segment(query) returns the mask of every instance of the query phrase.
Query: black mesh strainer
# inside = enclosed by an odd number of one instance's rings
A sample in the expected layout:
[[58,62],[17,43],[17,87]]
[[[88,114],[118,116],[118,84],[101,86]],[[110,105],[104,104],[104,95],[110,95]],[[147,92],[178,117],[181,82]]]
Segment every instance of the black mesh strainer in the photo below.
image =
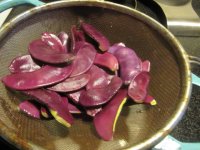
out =
[[41,150],[45,149],[52,150],[63,150],[70,149],[91,150],[98,149],[103,150],[110,149],[146,149],[151,147],[156,144],[169,133],[179,121],[183,115],[187,106],[191,88],[190,68],[187,55],[181,46],[171,33],[164,27],[147,16],[133,9],[109,2],[95,1],[64,1],[51,3],[40,7],[34,8],[20,15],[3,26],[0,31],[0,78],[8,74],[8,65],[14,57],[27,53],[27,47],[30,41],[40,37],[41,33],[46,31],[57,33],[61,31],[69,31],[71,26],[82,20],[93,25],[110,39],[111,43],[123,42],[129,47],[133,48],[140,57],[144,60],[148,59],[151,63],[151,71],[150,94],[154,96],[159,104],[154,107],[147,106],[141,104],[128,106],[124,107],[117,123],[116,132],[112,141],[106,142],[100,139],[96,133],[91,121],[76,119],[74,125],[69,129],[64,127],[53,120],[36,120],[28,117],[18,111],[17,107],[21,98],[5,88],[0,82],[0,134],[7,140],[21,149],[36,149]]

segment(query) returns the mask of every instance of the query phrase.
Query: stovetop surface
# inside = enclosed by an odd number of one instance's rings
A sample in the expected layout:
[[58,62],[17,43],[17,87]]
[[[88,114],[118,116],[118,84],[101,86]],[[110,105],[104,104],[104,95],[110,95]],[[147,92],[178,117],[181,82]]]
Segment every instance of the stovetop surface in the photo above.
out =
[[[193,85],[192,93],[191,96],[188,108],[187,109],[186,113],[180,122],[171,133],[170,135],[171,135],[178,140],[182,141],[183,142],[200,142],[200,87]],[[176,37],[180,42],[189,55],[195,56],[200,58],[200,37],[176,36]],[[138,4],[137,9],[150,16],[156,20],[162,23],[162,21],[161,17],[158,12],[154,8],[156,7],[150,7],[146,4],[138,2]],[[7,21],[14,17],[18,14],[25,11],[26,10],[31,8],[31,6],[20,6],[18,7],[13,9],[13,10],[9,16],[6,21]],[[192,5],[197,14],[200,16],[200,4],[199,0],[192,0]],[[0,139],[0,147],[5,147],[6,149],[17,150],[17,149],[10,145],[6,143],[6,141],[1,138]],[[133,7],[135,3],[131,0],[116,0],[114,1],[128,6]],[[193,73],[200,76],[200,67],[196,64],[191,64],[191,69]],[[140,1],[144,1],[146,0],[142,0]],[[149,1],[151,0],[147,0],[145,1]]]

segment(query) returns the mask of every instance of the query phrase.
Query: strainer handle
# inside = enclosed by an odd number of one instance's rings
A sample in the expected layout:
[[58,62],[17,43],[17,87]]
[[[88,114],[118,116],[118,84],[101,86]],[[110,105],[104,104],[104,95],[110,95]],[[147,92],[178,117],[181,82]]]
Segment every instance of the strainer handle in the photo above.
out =
[[177,140],[173,137],[169,135],[167,137],[163,139],[160,143],[153,148],[151,149],[154,150],[169,150],[167,149],[172,150],[199,150],[200,148],[200,143],[189,143],[181,142]]
[[191,143],[181,142],[171,136],[168,136],[168,138],[178,143],[179,145],[180,143],[181,149],[182,150],[199,150],[200,148],[200,143],[196,142],[198,143]]
[[4,0],[0,1],[0,13],[7,9],[20,5],[26,4],[30,4],[35,6],[39,6],[45,4],[45,3],[38,0]]
[[[195,75],[193,72],[191,76],[192,78],[192,83],[195,85],[200,86],[200,77],[196,75]],[[189,56],[190,63],[194,63],[195,64],[200,65],[200,58],[195,56]]]

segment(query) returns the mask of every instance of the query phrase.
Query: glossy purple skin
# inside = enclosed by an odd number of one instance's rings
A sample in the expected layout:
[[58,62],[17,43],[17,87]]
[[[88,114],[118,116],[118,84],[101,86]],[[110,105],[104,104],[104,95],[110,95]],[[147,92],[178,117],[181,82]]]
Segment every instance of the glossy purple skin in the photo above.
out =
[[44,32],[41,37],[41,40],[46,44],[51,47],[51,48],[57,52],[61,52],[61,53],[65,52],[65,50],[63,46],[61,41],[55,34],[47,32]]
[[68,98],[66,97],[62,97],[62,101],[64,101],[66,103],[67,102],[69,112],[72,114],[80,114],[81,112],[76,106],[68,102]]
[[140,72],[142,71],[142,63],[140,59],[132,49],[126,47],[122,47],[114,52],[114,55],[117,59],[119,63],[120,69],[120,76],[124,83],[126,85],[130,84],[131,80]]
[[[57,112],[57,115],[63,119],[70,124],[74,123],[73,122],[73,118],[69,111],[68,106],[68,101],[67,97],[64,101],[63,99],[59,94],[53,91],[48,90],[44,89],[34,89],[36,90],[31,90],[23,91],[24,93],[38,101],[38,102],[46,105],[50,109]],[[54,115],[55,119],[58,119],[55,117]]]
[[68,103],[68,108],[70,113],[73,114],[81,114],[81,111],[74,105],[70,103]]
[[53,49],[51,47],[41,40],[36,40],[32,41],[29,45],[29,49],[28,47],[29,52],[33,58],[34,58],[43,62],[54,64],[58,64],[71,62],[74,58],[74,55],[69,53],[65,53],[56,51]]
[[30,55],[22,55],[24,56],[15,57],[17,58],[13,59],[9,67],[10,72],[13,73],[26,72],[30,72],[40,69],[40,66],[36,64],[33,60]]
[[31,72],[26,72],[11,74],[4,77],[3,77],[2,81],[7,87],[18,90],[25,90],[34,89],[50,85],[55,84],[64,80],[69,76],[72,70],[72,65],[67,66],[62,68],[50,66],[47,65],[35,71]]
[[150,79],[149,73],[147,72],[143,72],[139,73],[135,78],[134,77],[130,84],[128,88],[128,94],[130,98],[134,101],[139,103],[144,101],[144,100],[147,95],[148,91],[148,87]]
[[94,118],[93,122],[96,130],[98,134],[103,140],[108,141],[113,139],[113,133],[114,135],[113,128],[115,119],[120,106],[123,101],[127,96],[127,90],[122,90],[120,89],[117,93],[112,99],[102,110],[102,111],[97,114]]
[[80,42],[85,42],[85,37],[83,31],[77,29],[75,25],[74,24],[71,28],[71,48],[72,52],[77,53],[78,49],[77,48],[77,43]]
[[125,46],[125,44],[123,43],[117,43],[113,44],[113,45],[109,47],[108,52],[112,54],[116,52],[115,51],[119,49],[120,48],[126,47]]
[[110,69],[111,71],[115,71],[119,69],[119,66],[117,58],[115,56],[108,52],[106,52],[102,54],[97,53],[94,61],[94,64],[97,65]]
[[40,112],[39,108],[34,105],[31,101],[27,100],[24,101],[19,104],[19,106],[20,110],[27,114],[27,115],[35,118],[40,119]]
[[143,61],[142,64],[142,71],[150,72],[150,68],[151,64],[149,60],[145,60],[147,61]]
[[81,94],[84,90],[85,89],[80,89],[80,90],[73,92],[67,93],[67,95],[73,102],[77,104],[78,102],[79,104],[79,99]]
[[82,92],[79,99],[79,102],[82,106],[89,107],[102,105],[106,103],[111,100],[111,98],[115,95],[122,85],[122,81],[119,77],[115,76],[114,76],[111,81],[107,87],[101,88],[90,89]]
[[73,51],[74,54],[77,54],[79,50],[83,47],[87,45],[90,46],[91,44],[85,41],[78,41],[77,43],[76,41],[75,47]]
[[89,82],[90,78],[90,74],[81,74],[81,75],[73,77],[68,78],[65,80],[47,89],[59,92],[69,92],[77,90],[82,88]]
[[94,65],[93,65],[87,73],[90,74],[90,79],[87,85],[86,84],[86,88],[87,90],[97,88],[103,88],[105,87],[110,83],[111,79],[109,74],[108,74],[102,69]]
[[72,77],[80,75],[88,71],[92,65],[94,61],[96,55],[96,51],[94,47],[91,45],[85,44],[87,45],[82,46],[78,52],[74,61],[73,62],[73,69],[71,74],[70,77]]
[[60,40],[62,45],[63,51],[64,53],[68,53],[69,52],[68,47],[68,42],[69,38],[68,34],[64,32],[60,32],[58,35],[58,37]]
[[95,40],[99,45],[99,49],[103,51],[107,51],[110,46],[110,43],[108,39],[99,31],[91,25],[86,23],[83,23],[82,21],[81,26],[85,33]]
[[102,107],[98,108],[94,108],[86,109],[87,116],[88,115],[92,117],[95,117],[97,113],[98,114],[102,109]]

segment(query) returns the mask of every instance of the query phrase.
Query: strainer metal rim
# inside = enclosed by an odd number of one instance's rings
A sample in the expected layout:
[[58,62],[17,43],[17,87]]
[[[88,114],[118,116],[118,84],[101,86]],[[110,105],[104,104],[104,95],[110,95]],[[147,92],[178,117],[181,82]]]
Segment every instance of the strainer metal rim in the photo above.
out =
[[[102,1],[74,0],[70,0],[68,1],[60,1],[49,3],[45,5],[33,8],[19,15],[4,25],[0,30],[0,42],[8,32],[18,23],[27,19],[33,15],[42,11],[55,9],[64,7],[79,6],[92,6],[110,9],[132,16],[152,27],[156,31],[162,35],[165,35],[167,41],[170,42],[173,47],[177,49],[176,53],[181,62],[182,62],[181,67],[183,76],[182,81],[181,97],[182,101],[178,106],[178,109],[172,115],[171,119],[165,127],[160,130],[156,133],[150,138],[136,145],[127,149],[147,149],[155,145],[171,132],[174,127],[178,124],[185,112],[188,104],[192,86],[191,85],[191,74],[189,61],[188,56],[186,52],[178,41],[170,31],[169,31],[163,26],[159,23],[150,17],[140,12],[129,7],[120,5],[115,3]],[[20,138],[10,129],[4,124],[0,120],[0,135],[4,138],[9,142],[13,144],[17,147],[25,149],[33,149],[34,145],[25,140]]]

